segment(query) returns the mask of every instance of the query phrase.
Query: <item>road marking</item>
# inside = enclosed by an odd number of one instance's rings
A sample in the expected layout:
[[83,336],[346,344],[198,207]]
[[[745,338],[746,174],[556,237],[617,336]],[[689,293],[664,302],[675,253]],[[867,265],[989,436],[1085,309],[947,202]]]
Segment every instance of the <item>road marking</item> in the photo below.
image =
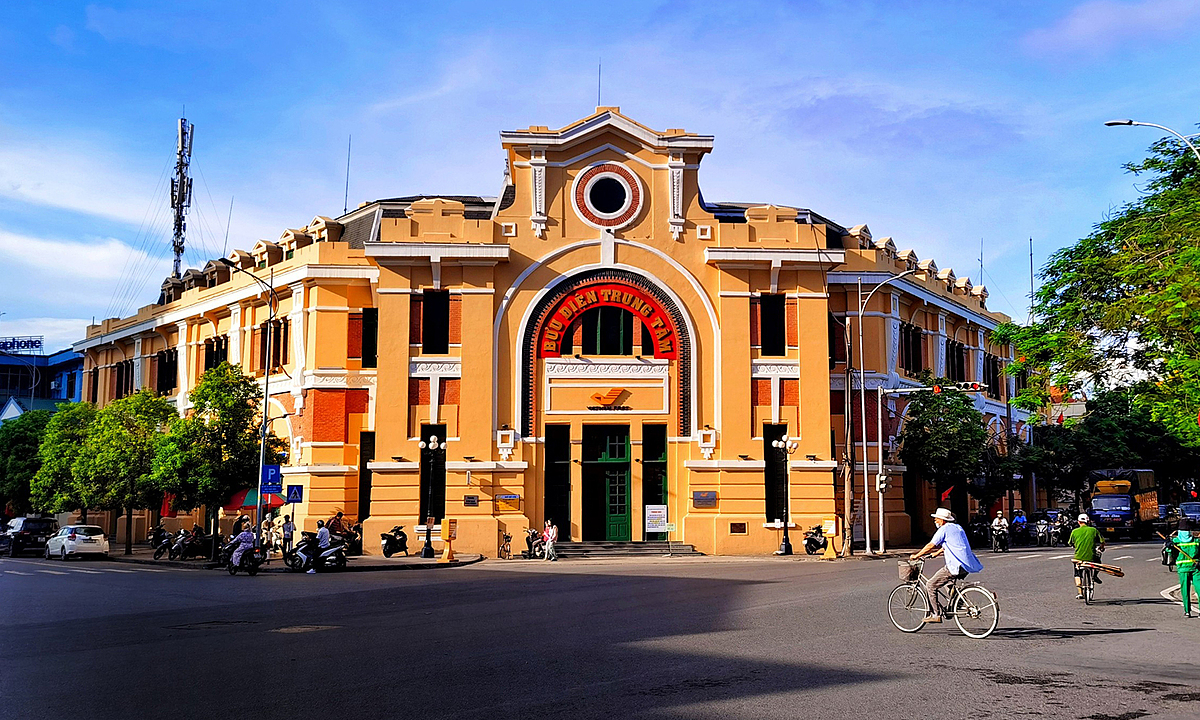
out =
[[37,572],[48,574],[57,575],[66,575],[69,573],[60,571],[52,570],[46,570],[38,570]]
[[132,571],[149,572],[156,573],[169,572],[166,570],[162,569],[148,568],[137,567],[129,569]]
[[273,629],[270,632],[290,634],[320,631],[339,628],[341,626],[309,625],[297,625]]
[[1176,600],[1169,594],[1172,592],[1180,589],[1181,585],[1177,584],[1160,592],[1160,595],[1169,601],[1182,606],[1183,604],[1181,600]]
[[88,570],[77,568],[64,568],[65,571],[71,572],[89,574],[102,574],[98,571],[92,570]]
[[1127,559],[1131,559],[1134,557],[1132,556],[1122,556],[1114,558],[1114,561],[1119,560]]
[[33,574],[19,571],[7,570],[6,573],[9,574],[14,574],[16,575],[29,576]]
[[1161,558],[1150,558],[1145,561],[1149,562],[1161,562]]
[[1017,559],[1025,559],[1036,558],[1040,556],[1038,555],[1024,555],[1022,556],[1018,556]]
[[122,569],[112,568],[106,568],[101,571],[104,572],[128,573],[132,573],[135,571]]
[[1072,554],[1063,554],[1065,555],[1060,555],[1054,556],[1048,559],[1056,560],[1054,559],[1062,559],[1070,557],[1074,557],[1073,556]]

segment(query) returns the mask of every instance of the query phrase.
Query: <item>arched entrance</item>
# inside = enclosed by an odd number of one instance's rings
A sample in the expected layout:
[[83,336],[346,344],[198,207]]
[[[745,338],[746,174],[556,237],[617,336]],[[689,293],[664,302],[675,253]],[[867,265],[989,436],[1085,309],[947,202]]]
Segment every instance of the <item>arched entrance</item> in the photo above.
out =
[[555,285],[532,307],[522,340],[522,429],[524,436],[541,438],[541,469],[543,481],[542,518],[553,518],[563,536],[584,540],[623,541],[657,540],[661,536],[641,523],[649,508],[665,506],[669,495],[666,456],[668,435],[687,435],[691,426],[691,377],[692,343],[681,310],[669,295],[645,277],[626,270],[601,269],[582,272]]

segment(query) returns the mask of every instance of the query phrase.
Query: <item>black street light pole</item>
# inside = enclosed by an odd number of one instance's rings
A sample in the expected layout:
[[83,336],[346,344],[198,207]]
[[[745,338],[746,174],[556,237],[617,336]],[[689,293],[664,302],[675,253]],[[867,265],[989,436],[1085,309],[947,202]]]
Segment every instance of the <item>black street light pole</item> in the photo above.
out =
[[785,489],[785,499],[783,516],[783,535],[780,549],[774,554],[788,556],[793,555],[793,549],[790,542],[789,529],[790,520],[789,516],[790,504],[790,475],[787,467],[788,457],[798,451],[799,445],[796,441],[792,440],[785,434],[779,439],[772,441],[772,446],[782,453],[784,465]]
[[[429,468],[428,487],[425,523],[425,542],[421,552],[421,558],[432,558],[436,557],[432,542],[432,509],[433,486],[432,467]],[[434,453],[441,447],[436,436],[430,436],[429,441],[422,440],[417,444],[423,451],[427,449]],[[433,459],[431,455],[429,459],[430,467]]]

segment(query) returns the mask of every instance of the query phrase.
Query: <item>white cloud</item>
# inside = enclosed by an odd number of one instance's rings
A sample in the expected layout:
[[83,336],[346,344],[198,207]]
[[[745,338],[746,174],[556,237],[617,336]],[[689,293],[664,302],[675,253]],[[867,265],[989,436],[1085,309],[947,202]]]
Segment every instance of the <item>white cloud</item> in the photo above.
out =
[[1189,32],[1189,21],[1200,15],[1200,4],[1194,0],[1139,0],[1131,3],[1114,0],[1090,0],[1077,6],[1066,16],[1050,27],[1036,29],[1027,33],[1023,40],[1026,49],[1040,55],[1103,54],[1125,44],[1146,40],[1174,37]]

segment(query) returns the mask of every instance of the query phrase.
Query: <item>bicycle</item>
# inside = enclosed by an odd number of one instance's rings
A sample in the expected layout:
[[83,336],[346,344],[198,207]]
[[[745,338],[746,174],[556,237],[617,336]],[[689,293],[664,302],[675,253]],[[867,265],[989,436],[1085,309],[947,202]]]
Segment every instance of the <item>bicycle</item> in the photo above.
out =
[[1085,604],[1091,604],[1094,596],[1094,590],[1096,575],[1098,571],[1095,563],[1091,562],[1081,561],[1072,559],[1076,576],[1080,578],[1080,591],[1083,597]]
[[[922,629],[933,606],[928,588],[929,578],[922,573],[924,560],[898,560],[901,583],[891,591],[888,601],[888,614],[894,625],[903,632],[914,633]],[[997,628],[1000,612],[996,594],[977,583],[965,583],[960,586],[960,581],[953,579],[949,586],[949,600],[947,612],[963,634],[974,639],[987,638]]]
[[512,559],[511,544],[512,535],[504,531],[501,531],[502,539],[498,549],[498,559]]

